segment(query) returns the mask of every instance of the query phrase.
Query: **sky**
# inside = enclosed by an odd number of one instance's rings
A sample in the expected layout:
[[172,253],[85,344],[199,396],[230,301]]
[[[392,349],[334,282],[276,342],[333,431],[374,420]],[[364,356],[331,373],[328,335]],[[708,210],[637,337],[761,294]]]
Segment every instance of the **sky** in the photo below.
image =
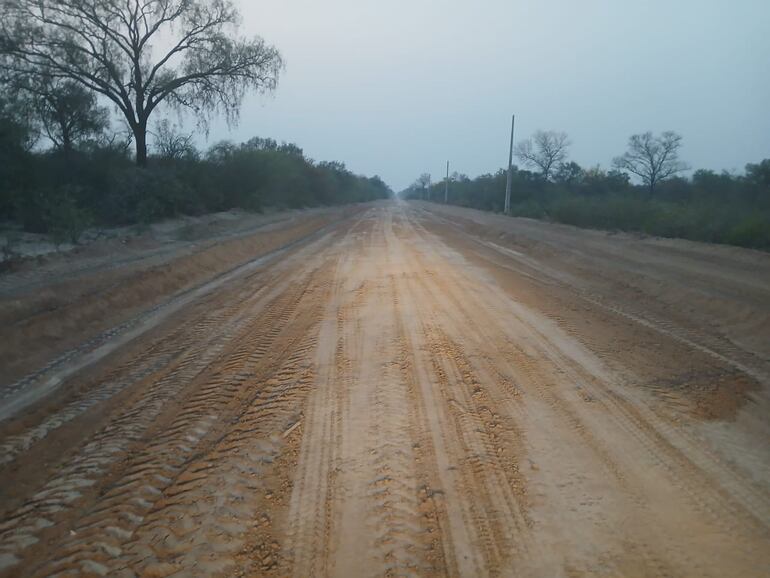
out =
[[256,135],[296,143],[315,160],[340,160],[356,173],[380,176],[397,192],[426,172],[441,180],[448,159],[452,170],[473,177],[506,166],[511,114],[516,114],[516,142],[539,129],[565,131],[571,138],[570,158],[583,166],[610,166],[612,158],[624,152],[629,135],[639,132],[673,130],[684,136],[681,158],[692,167],[742,172],[745,164],[770,157],[770,0],[240,0],[242,35],[258,35],[280,50],[287,65],[275,92],[267,96],[249,95],[244,101],[239,125],[231,130],[222,120],[212,123],[206,145],[225,138],[240,142]]

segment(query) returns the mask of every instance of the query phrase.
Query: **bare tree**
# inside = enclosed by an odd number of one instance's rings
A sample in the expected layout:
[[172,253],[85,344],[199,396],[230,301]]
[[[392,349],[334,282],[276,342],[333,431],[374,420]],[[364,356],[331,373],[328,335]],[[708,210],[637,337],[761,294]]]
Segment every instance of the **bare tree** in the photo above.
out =
[[530,139],[519,142],[515,148],[515,155],[526,165],[539,169],[544,180],[549,180],[554,169],[567,158],[567,150],[571,143],[566,133],[562,132],[537,130]]
[[157,123],[155,132],[153,132],[154,140],[154,147],[160,157],[166,160],[193,159],[199,156],[193,142],[193,134],[186,134],[179,132],[178,128],[170,123],[168,119],[163,119]]
[[163,101],[180,109],[190,109],[204,124],[214,112],[223,112],[230,123],[236,121],[245,90],[269,91],[275,88],[283,64],[279,52],[258,37],[249,40],[236,36],[239,15],[231,0],[0,0],[3,16],[0,22],[0,65],[12,74],[70,79],[112,101],[122,113],[134,136],[137,165],[144,166],[147,160],[147,126],[152,113]]
[[688,168],[686,164],[680,161],[678,154],[681,145],[682,137],[673,131],[667,131],[656,137],[650,132],[634,135],[629,138],[628,151],[623,155],[613,159],[613,165],[616,169],[626,171],[641,178],[642,182],[648,187],[649,194],[652,195],[657,184],[662,181]]

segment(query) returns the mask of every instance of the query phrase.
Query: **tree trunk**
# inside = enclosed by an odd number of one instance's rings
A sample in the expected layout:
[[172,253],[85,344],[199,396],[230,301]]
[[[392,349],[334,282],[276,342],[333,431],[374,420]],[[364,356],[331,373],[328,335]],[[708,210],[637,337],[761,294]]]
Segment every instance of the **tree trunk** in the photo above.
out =
[[59,114],[58,121],[60,126],[61,136],[61,150],[66,164],[69,164],[70,158],[71,158],[72,142],[68,125],[66,120]]
[[146,138],[147,132],[146,125],[137,125],[133,130],[135,140],[136,152],[136,165],[139,167],[147,167],[147,143]]

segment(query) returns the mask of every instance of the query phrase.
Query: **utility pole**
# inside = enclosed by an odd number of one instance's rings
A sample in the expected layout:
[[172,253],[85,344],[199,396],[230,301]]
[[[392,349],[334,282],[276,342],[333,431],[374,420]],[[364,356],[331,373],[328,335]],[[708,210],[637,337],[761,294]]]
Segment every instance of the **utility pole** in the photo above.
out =
[[509,155],[509,159],[506,186],[506,192],[504,210],[505,214],[510,214],[510,202],[512,183],[512,158],[513,154],[514,132],[515,115],[512,115],[511,131]]
[[449,161],[447,161],[446,177],[445,184],[445,196],[444,200],[445,204],[448,204],[449,181]]
[[429,174],[428,179],[428,181],[426,187],[426,200],[430,201],[430,200],[431,178]]

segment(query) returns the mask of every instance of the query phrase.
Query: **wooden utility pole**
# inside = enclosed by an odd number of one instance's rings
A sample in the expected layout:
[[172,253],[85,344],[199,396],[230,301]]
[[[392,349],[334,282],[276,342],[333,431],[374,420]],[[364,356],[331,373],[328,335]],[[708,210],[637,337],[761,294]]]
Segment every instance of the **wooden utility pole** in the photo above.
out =
[[512,115],[511,132],[510,140],[509,159],[507,174],[506,189],[504,211],[507,215],[510,213],[510,202],[512,183],[512,158],[513,154],[514,132],[515,115]]
[[445,196],[444,200],[445,204],[448,204],[449,181],[449,161],[447,161],[446,177],[445,184]]

